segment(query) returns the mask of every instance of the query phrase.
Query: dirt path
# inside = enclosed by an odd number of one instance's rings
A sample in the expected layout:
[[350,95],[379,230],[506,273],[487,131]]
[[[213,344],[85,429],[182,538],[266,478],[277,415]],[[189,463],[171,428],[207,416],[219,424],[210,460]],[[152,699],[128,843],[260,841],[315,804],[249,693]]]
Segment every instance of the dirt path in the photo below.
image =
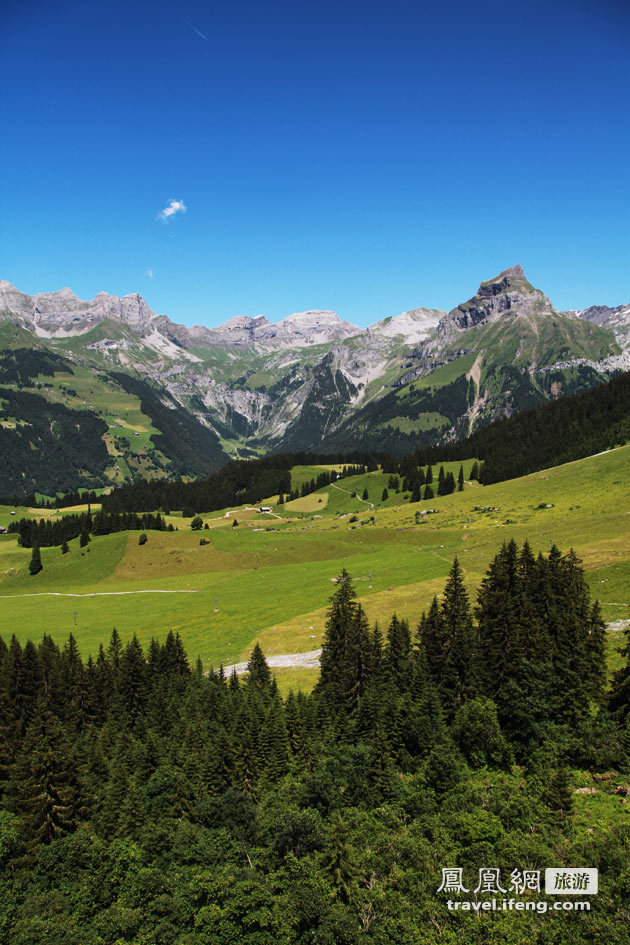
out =
[[[374,504],[368,501],[361,498],[356,494],[354,497],[368,505],[372,509],[374,508]],[[331,483],[332,487],[349,495],[352,497],[352,493],[336,485]]]
[[[225,518],[229,518],[229,516],[233,514],[237,514],[244,511],[258,511],[258,507],[246,507],[241,509],[235,510],[230,510],[225,512]],[[281,520],[281,516],[275,513],[271,512],[267,512],[265,513],[259,513],[262,515],[269,515],[277,518]]]
[[[319,658],[321,654],[321,649],[302,653],[286,654],[267,657],[266,662],[270,668],[297,668],[310,669],[319,667]],[[230,675],[234,669],[238,675],[242,674],[247,671],[247,662],[244,662],[223,667],[225,673]]]

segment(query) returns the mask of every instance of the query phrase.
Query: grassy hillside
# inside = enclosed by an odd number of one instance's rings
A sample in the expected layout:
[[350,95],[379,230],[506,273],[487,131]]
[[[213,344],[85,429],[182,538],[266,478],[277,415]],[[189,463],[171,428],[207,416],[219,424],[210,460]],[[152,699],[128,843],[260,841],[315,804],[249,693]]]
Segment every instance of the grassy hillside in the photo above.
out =
[[[227,461],[217,435],[198,422],[196,418],[174,402],[163,403],[164,394],[159,395],[149,384],[125,374],[96,370],[94,366],[73,362],[45,349],[19,348],[0,350],[0,441],[6,461],[0,477],[0,495],[38,491],[49,495],[83,486],[120,485],[137,477],[202,476]],[[72,430],[81,423],[81,439],[73,452]]]
[[[467,482],[465,492],[412,504],[399,493],[374,509],[332,486],[308,496],[310,508],[275,507],[278,518],[253,512],[216,512],[206,518],[211,529],[193,533],[180,513],[169,518],[180,530],[174,533],[150,532],[147,544],[139,546],[137,531],[93,538],[83,554],[74,540],[67,556],[57,548],[42,548],[44,570],[34,578],[28,573],[29,551],[18,547],[13,536],[0,537],[0,631],[5,638],[13,632],[22,640],[48,633],[60,642],[73,630],[83,653],[91,653],[115,625],[125,640],[135,632],[143,643],[172,629],[180,632],[190,654],[200,654],[206,666],[245,659],[257,638],[267,654],[308,651],[318,648],[333,580],[345,566],[356,580],[360,597],[370,619],[387,620],[394,610],[415,623],[434,593],[440,592],[454,555],[460,556],[470,588],[477,586],[492,555],[503,540],[530,541],[535,552],[547,550],[553,541],[564,551],[573,546],[583,559],[593,595],[601,599],[607,621],[628,618],[630,599],[629,491],[626,476],[630,445],[605,454],[489,487]],[[386,476],[379,472],[340,481],[342,488],[380,498]],[[313,671],[289,670],[286,677],[309,687]],[[0,523],[10,521],[9,510],[2,509]],[[438,511],[424,516],[415,514],[429,508]]]

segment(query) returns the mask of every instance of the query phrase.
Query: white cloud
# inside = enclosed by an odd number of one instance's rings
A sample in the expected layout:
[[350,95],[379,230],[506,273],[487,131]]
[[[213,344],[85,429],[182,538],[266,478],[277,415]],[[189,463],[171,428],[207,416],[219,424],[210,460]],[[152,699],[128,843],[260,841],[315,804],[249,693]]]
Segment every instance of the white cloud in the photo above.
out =
[[148,269],[145,271],[145,275],[152,279],[153,277],[153,271],[152,269]]
[[187,209],[185,203],[181,200],[171,199],[163,210],[158,215],[158,219],[166,222],[175,215],[179,213],[185,213]]

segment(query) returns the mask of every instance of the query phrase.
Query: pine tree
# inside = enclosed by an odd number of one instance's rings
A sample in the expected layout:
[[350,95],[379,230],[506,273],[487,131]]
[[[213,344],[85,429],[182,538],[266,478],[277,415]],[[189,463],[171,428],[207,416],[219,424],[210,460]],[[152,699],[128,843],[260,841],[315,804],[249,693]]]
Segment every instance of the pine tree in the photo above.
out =
[[369,495],[367,487],[365,487],[363,491],[362,498],[362,499],[366,501],[369,500]]
[[459,473],[457,483],[458,481],[458,491],[462,492],[464,488],[464,478],[463,465],[460,465]]
[[261,734],[261,764],[265,770],[266,777],[272,781],[276,781],[287,773],[289,764],[289,747],[287,730],[281,701],[277,698],[272,703]]
[[409,684],[411,676],[411,665],[410,661],[411,647],[411,642],[408,624],[406,620],[399,620],[395,614],[391,620],[387,634],[387,642],[384,661],[385,671],[390,680],[395,684],[398,692],[406,690]]
[[66,540],[64,540],[62,544],[61,551],[61,553],[65,555],[69,552],[69,548],[68,544]]
[[423,613],[418,628],[417,637],[419,645],[423,653],[428,672],[434,683],[439,686],[444,670],[446,639],[443,617],[436,597],[434,595],[428,614]]
[[342,656],[342,663],[340,675],[340,703],[348,717],[355,713],[360,700],[364,693],[370,677],[373,655],[370,638],[368,622],[362,607],[357,605],[347,627]]
[[252,720],[249,714],[246,704],[242,703],[237,713],[232,734],[232,748],[234,763],[234,786],[246,794],[251,794],[255,792],[258,775],[258,760],[256,748],[256,740],[254,736]]
[[472,466],[469,478],[471,481],[479,479],[479,465],[477,461],[475,461]]
[[141,647],[134,633],[131,641],[126,646],[121,656],[116,683],[118,701],[132,724],[140,719],[146,707],[148,698],[147,673],[146,661]]
[[262,650],[258,642],[256,642],[247,665],[247,671],[248,675],[247,686],[262,689],[268,687],[271,681],[271,672],[265,658]]
[[90,536],[88,531],[85,526],[81,529],[80,536],[80,547],[82,548],[86,546],[90,541]]
[[382,727],[377,724],[370,739],[370,750],[368,776],[370,782],[381,796],[386,797],[390,792],[394,776],[394,766],[391,751],[386,734]]
[[619,743],[618,762],[619,770],[627,776],[630,774],[630,720],[622,726],[619,738]]
[[471,618],[468,597],[463,581],[463,574],[457,558],[455,558],[445,587],[441,610],[445,636],[445,648],[442,677],[440,685],[440,694],[448,717],[451,718],[459,706],[475,695],[477,687],[477,659],[475,635]]
[[426,484],[429,485],[433,482],[433,474],[431,465],[430,464],[427,468],[426,477]]
[[34,851],[39,844],[49,844],[55,839],[74,830],[78,819],[86,815],[85,796],[79,783],[78,768],[69,743],[58,721],[52,714],[44,712],[28,729],[12,775],[12,792],[16,799],[17,812],[21,815],[31,837],[28,847]]
[[238,521],[236,518],[233,520],[232,527],[235,528],[233,527],[238,527]]
[[343,902],[347,902],[350,896],[351,889],[356,872],[353,853],[348,840],[348,832],[345,823],[340,814],[336,814],[330,822],[328,843],[324,851],[322,860],[323,872],[330,880],[337,896]]
[[571,812],[573,805],[572,793],[570,781],[570,774],[566,767],[562,767],[553,775],[544,796],[545,804],[553,811],[561,815],[565,815]]
[[588,683],[591,696],[597,701],[602,701],[606,679],[606,625],[602,617],[600,604],[597,600],[593,605],[591,612],[586,643],[586,665],[588,673]]
[[32,576],[34,576],[43,570],[39,545],[33,545],[31,560],[29,566],[29,571]]
[[424,495],[423,497],[425,501],[430,500],[434,498],[434,492],[431,486],[428,483],[425,487]]
[[625,664],[613,674],[608,705],[611,713],[624,727],[630,720],[630,628],[625,629],[626,643],[624,647],[618,648],[618,652],[625,658]]
[[381,501],[384,502],[389,498],[389,493],[387,488],[384,488],[382,494]]
[[345,666],[344,661],[348,630],[355,618],[357,608],[356,593],[349,574],[344,568],[337,581],[337,589],[331,597],[320,661],[320,676],[314,691],[325,694],[338,703],[343,687]]

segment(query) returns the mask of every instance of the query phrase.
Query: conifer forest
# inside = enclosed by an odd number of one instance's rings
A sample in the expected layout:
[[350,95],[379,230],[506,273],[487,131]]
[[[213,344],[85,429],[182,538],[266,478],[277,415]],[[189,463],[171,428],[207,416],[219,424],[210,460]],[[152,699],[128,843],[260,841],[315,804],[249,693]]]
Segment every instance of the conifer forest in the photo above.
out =
[[[412,625],[394,614],[385,626],[369,624],[347,570],[338,575],[329,604],[318,680],[312,693],[281,696],[262,649],[253,647],[245,675],[204,668],[175,633],[143,650],[135,636],[123,646],[116,628],[95,654],[83,660],[72,634],[61,648],[49,636],[21,645],[15,636],[0,643],[0,898],[0,940],[18,945],[335,945],[426,943],[627,943],[630,827],[618,823],[602,837],[575,829],[575,771],[630,770],[630,638],[610,682],[606,680],[605,626],[576,554],[553,547],[544,556],[512,541],[499,548],[474,596],[467,592],[457,558],[442,591]],[[590,912],[453,914],[439,889],[445,868],[457,867],[470,891],[482,870],[500,871],[502,890],[524,871],[597,865],[601,891]],[[527,902],[545,899],[533,886],[521,896]]]

